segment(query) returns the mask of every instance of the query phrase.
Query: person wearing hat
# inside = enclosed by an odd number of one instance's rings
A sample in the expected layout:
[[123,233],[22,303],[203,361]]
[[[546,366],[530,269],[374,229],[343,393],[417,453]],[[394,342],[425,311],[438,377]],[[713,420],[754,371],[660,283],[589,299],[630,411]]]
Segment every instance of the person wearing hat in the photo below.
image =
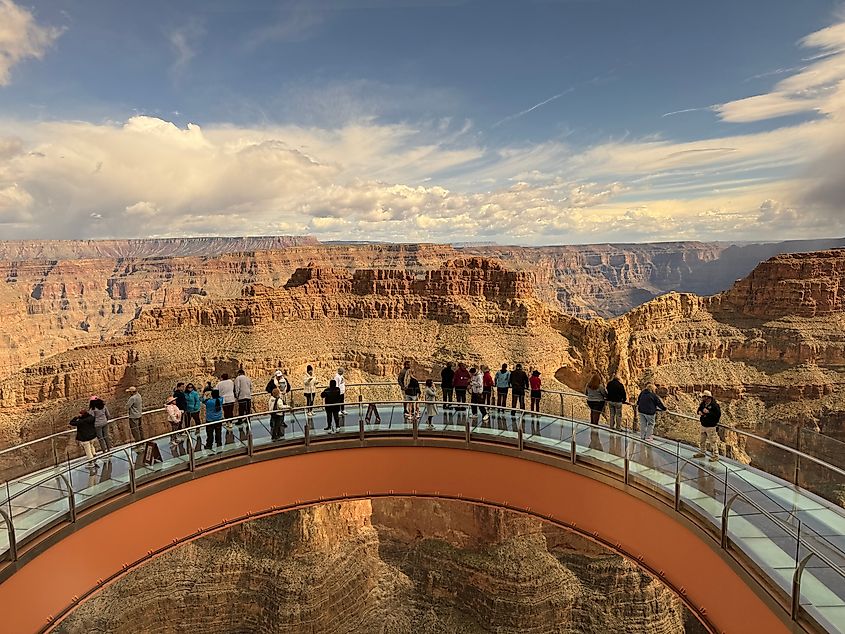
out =
[[265,390],[267,393],[272,395],[274,389],[278,388],[283,398],[287,398],[286,396],[292,389],[289,382],[281,369],[277,369],[266,385]]
[[127,401],[128,415],[130,430],[134,441],[139,442],[144,440],[141,422],[143,407],[142,397],[137,391],[136,386],[131,386],[125,390],[130,395]]
[[707,452],[707,445],[709,441],[712,448],[712,454],[709,460],[716,463],[719,459],[720,440],[717,431],[717,427],[721,417],[721,409],[709,390],[704,390],[701,395],[701,402],[697,411],[701,423],[700,434],[700,451],[693,455],[696,458],[702,458],[706,456]]
[[[172,432],[176,432],[181,429],[183,420],[183,411],[178,407],[176,397],[170,395],[165,402],[165,408],[169,423],[170,423]],[[171,435],[170,440],[171,445],[177,445],[177,437],[175,433]]]

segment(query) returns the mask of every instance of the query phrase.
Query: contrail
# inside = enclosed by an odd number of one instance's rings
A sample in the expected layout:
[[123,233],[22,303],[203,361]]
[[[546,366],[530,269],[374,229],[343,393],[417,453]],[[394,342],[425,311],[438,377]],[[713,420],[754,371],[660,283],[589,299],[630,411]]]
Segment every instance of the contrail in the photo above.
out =
[[708,110],[712,110],[714,106],[710,106],[706,107],[690,108],[665,113],[660,116],[665,117],[673,116],[679,114],[692,112]]
[[510,115],[498,121],[490,127],[494,128],[498,127],[504,123],[521,117],[541,107],[566,95],[574,91],[574,88],[570,88],[566,90],[532,106],[527,109],[512,115]]

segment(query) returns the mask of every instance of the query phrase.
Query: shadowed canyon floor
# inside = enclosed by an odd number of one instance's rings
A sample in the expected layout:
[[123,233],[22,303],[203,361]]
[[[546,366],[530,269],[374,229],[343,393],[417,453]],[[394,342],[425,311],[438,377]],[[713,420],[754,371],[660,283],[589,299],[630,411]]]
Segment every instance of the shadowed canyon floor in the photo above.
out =
[[515,513],[460,502],[401,498],[381,498],[328,504],[283,514],[227,529],[178,548],[120,579],[76,610],[59,627],[58,632],[174,632],[191,630],[211,633],[258,632],[368,632],[395,633],[475,632],[658,633],[705,632],[700,624],[673,593],[625,559],[556,526]]

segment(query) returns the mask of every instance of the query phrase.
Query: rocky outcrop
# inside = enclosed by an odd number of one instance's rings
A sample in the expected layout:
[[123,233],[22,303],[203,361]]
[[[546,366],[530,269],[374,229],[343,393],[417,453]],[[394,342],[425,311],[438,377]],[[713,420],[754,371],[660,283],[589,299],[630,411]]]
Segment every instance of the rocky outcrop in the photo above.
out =
[[845,275],[845,250],[831,251],[777,256],[761,264],[746,278],[736,283],[732,288],[721,295],[718,305],[722,311],[769,320],[781,316],[808,317],[826,316],[845,311],[845,288],[842,283]]
[[667,633],[703,631],[678,598],[657,581],[620,557],[579,537],[537,520],[496,509],[450,501],[383,498],[372,500],[328,504],[251,522],[184,545],[132,572],[85,603],[59,625],[58,632],[176,632],[188,627],[205,632],[376,632],[390,633],[481,632],[597,632]]

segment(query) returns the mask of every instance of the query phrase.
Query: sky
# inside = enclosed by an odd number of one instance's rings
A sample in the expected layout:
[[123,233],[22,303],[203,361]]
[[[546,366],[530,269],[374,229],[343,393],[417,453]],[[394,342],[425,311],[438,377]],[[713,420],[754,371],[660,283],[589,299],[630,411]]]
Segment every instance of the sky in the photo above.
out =
[[321,240],[382,240],[400,242],[492,242],[529,245],[690,240],[771,240],[845,236],[845,3],[841,0],[335,0],[145,0],[0,0],[0,239],[117,238],[223,235],[312,235]]

